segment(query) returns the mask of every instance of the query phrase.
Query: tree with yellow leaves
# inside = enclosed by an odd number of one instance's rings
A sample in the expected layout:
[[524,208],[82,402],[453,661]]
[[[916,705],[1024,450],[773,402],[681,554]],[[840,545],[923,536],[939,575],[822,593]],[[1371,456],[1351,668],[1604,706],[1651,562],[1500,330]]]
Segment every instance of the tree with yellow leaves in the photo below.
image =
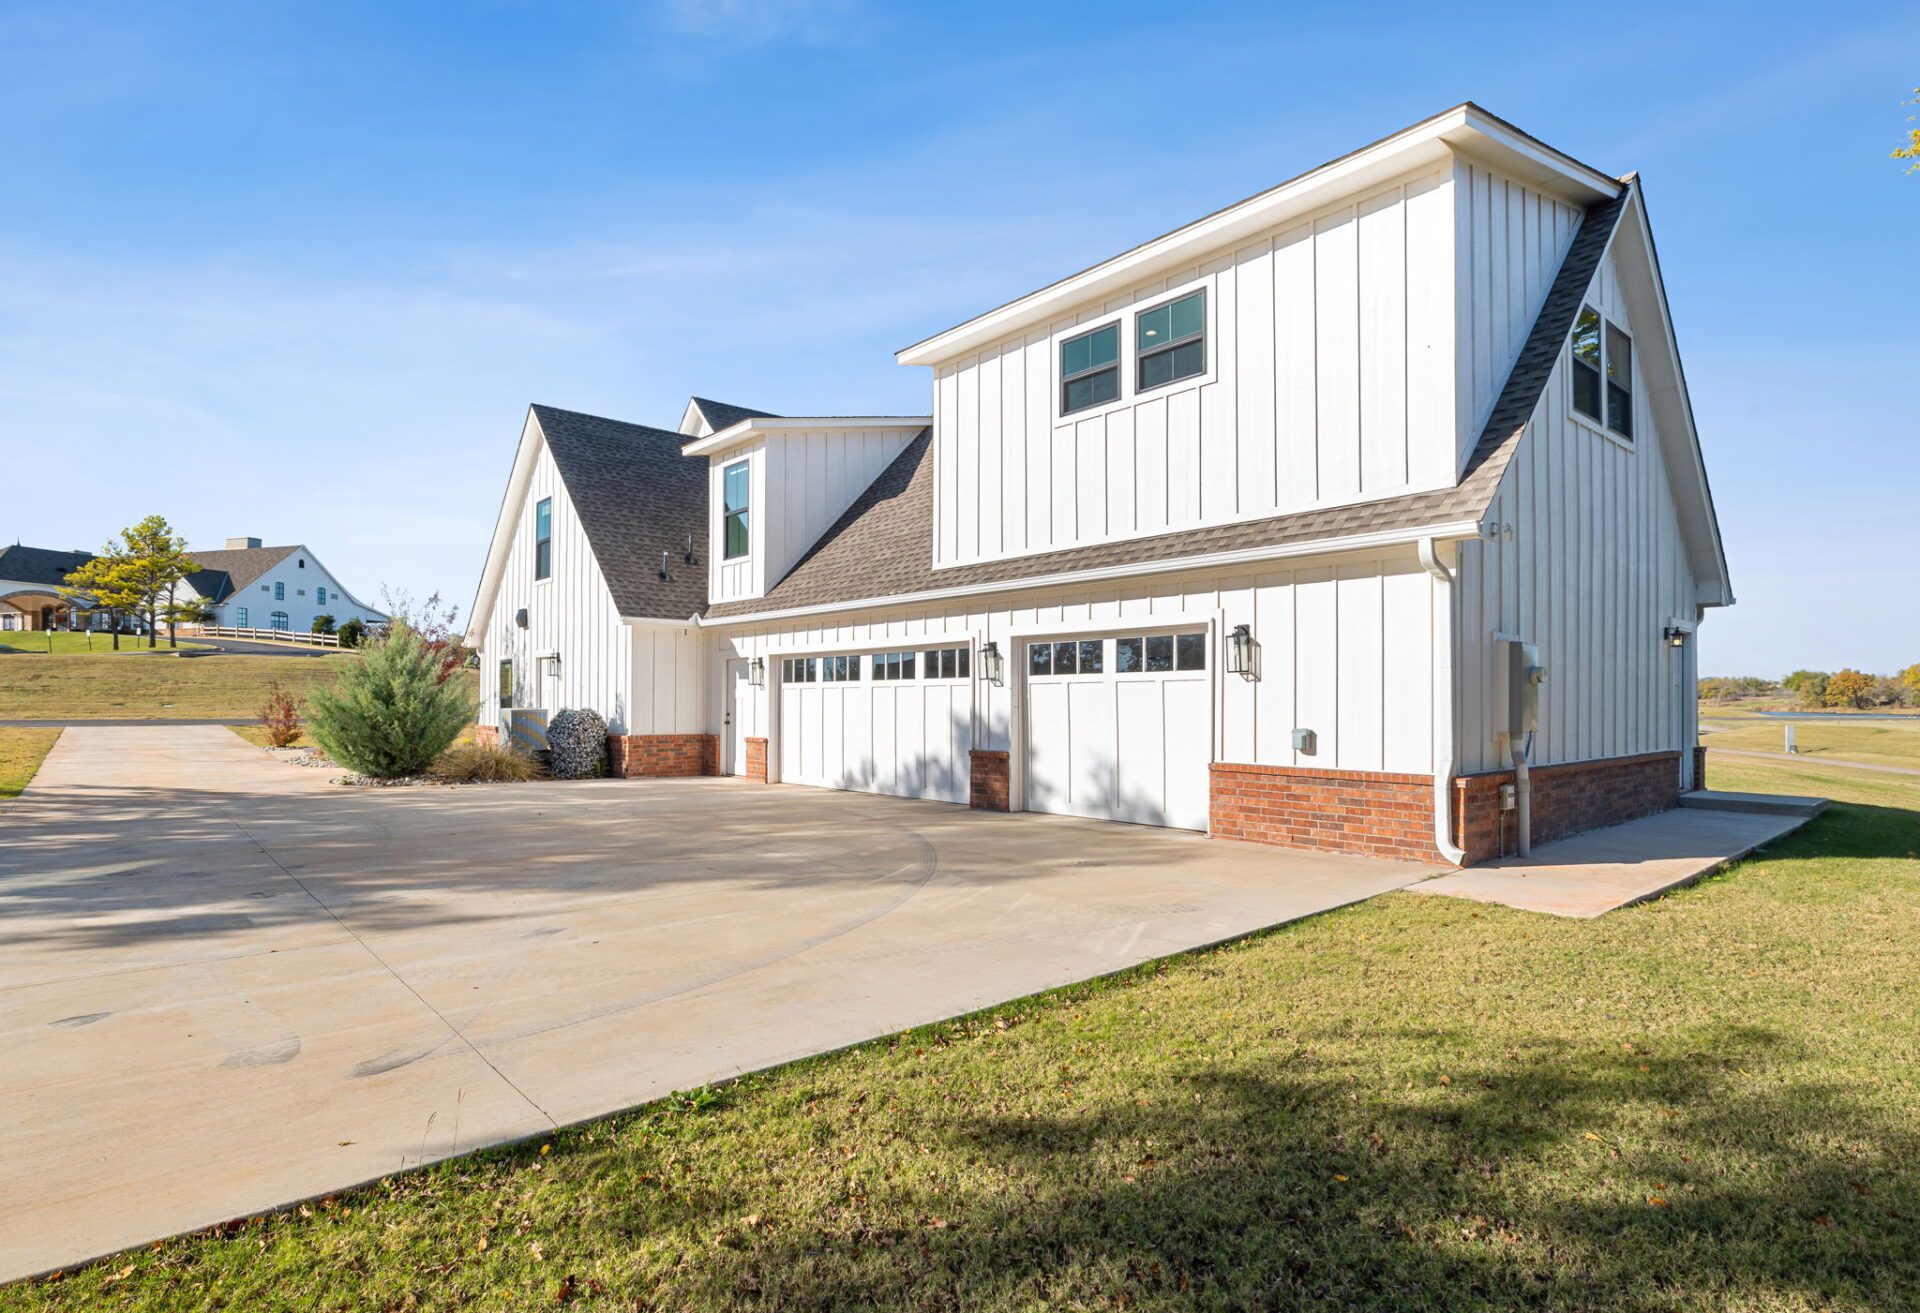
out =
[[[1920,125],[1908,129],[1908,139],[1906,143],[1892,152],[1891,159],[1912,161],[1907,169],[1908,173],[1920,172]],[[1914,93],[1915,99],[1905,103],[1909,105],[1920,105],[1920,87],[1916,87]],[[1910,125],[1920,121],[1920,116],[1910,114],[1906,120]]]

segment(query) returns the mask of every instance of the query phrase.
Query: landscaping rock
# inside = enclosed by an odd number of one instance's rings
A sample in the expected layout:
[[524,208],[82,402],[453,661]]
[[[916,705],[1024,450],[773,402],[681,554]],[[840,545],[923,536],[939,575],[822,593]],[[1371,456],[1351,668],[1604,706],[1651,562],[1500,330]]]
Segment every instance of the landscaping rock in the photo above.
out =
[[553,716],[547,727],[548,767],[552,776],[559,779],[583,779],[604,776],[607,768],[607,728],[603,717],[589,709],[564,709]]

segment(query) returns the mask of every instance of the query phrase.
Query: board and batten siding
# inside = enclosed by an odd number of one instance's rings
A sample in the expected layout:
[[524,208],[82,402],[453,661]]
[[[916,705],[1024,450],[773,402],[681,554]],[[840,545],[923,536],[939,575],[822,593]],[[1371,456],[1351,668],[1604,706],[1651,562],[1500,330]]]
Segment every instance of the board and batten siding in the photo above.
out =
[[[479,724],[497,726],[503,722],[497,694],[499,660],[513,659],[517,706],[542,708],[550,714],[564,708],[590,708],[600,713],[615,732],[630,732],[633,678],[631,641],[543,437],[538,443],[526,495],[516,510],[511,543],[481,649]],[[553,500],[553,554],[551,578],[534,580],[534,511],[540,499]],[[559,677],[551,676],[537,658],[555,650],[561,655]],[[524,631],[515,624],[515,613],[525,607],[530,623]]]
[[[716,602],[758,597],[780,580],[921,430],[906,427],[879,429],[830,429],[782,434],[712,456],[710,472],[710,598]],[[743,459],[750,461],[749,552],[729,562],[723,555],[724,517],[723,470]]]
[[1470,159],[1456,159],[1452,193],[1455,208],[1457,316],[1458,467],[1463,470],[1548,294],[1580,222],[1581,212],[1563,201],[1500,174]]
[[[935,369],[936,565],[989,560],[1369,499],[1447,484],[1455,475],[1454,175],[1450,165],[1419,173],[1205,259],[1192,267]],[[1130,311],[1198,286],[1208,293],[1208,372],[1199,379],[1133,395]],[[1085,418],[1058,417],[1056,357],[1061,336],[1117,318],[1121,329],[1122,400]]]
[[[1112,634],[1202,613],[1215,622],[1210,668],[1215,691],[1214,759],[1234,762],[1426,773],[1432,769],[1436,615],[1433,582],[1409,551],[1400,555],[1331,558],[1284,568],[1255,568],[1014,594],[970,605],[897,606],[757,629],[742,625],[714,632],[710,670],[724,670],[726,660],[781,651],[842,652],[969,637],[975,645],[996,640],[1008,663],[1001,685],[973,678],[973,743],[984,749],[1010,749],[1013,699],[1022,685],[1009,632],[1098,624]],[[1249,624],[1259,646],[1257,678],[1226,672],[1218,637],[1239,623]],[[727,689],[717,677],[709,685],[708,724],[723,724]],[[768,724],[767,689],[757,689],[747,720],[757,728]],[[1292,730],[1313,728],[1318,750],[1311,756],[1293,751]],[[777,679],[777,659],[769,663],[769,680]]]
[[704,689],[708,675],[705,638],[696,627],[629,622],[632,680],[626,733],[635,734],[680,734],[706,732]]
[[[1630,445],[1607,436],[1571,412],[1568,346],[1564,347],[1489,515],[1495,537],[1461,544],[1458,596],[1461,672],[1485,672],[1461,681],[1459,757],[1462,771],[1497,769],[1507,765],[1498,735],[1505,727],[1505,654],[1494,636],[1503,632],[1538,644],[1548,670],[1531,761],[1543,765],[1690,748],[1696,736],[1692,643],[1675,649],[1661,635],[1670,620],[1693,621],[1695,590],[1645,385],[1635,386],[1635,440]],[[1633,332],[1611,255],[1599,267],[1587,301],[1613,322]]]

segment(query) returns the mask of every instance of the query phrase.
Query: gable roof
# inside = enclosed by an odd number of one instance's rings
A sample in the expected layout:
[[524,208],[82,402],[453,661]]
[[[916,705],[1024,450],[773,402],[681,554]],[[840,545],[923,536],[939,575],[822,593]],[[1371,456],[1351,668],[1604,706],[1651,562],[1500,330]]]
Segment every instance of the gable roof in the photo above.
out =
[[1484,517],[1533,413],[1625,204],[1624,194],[1589,208],[1462,476],[1455,486],[1378,500],[936,570],[933,563],[933,473],[931,429],[924,430],[764,597],[714,605],[706,613],[710,620],[1001,583],[1015,585],[1046,576],[1151,563],[1177,568],[1180,561],[1220,553],[1480,522]]
[[714,432],[719,432],[747,419],[777,417],[771,412],[736,406],[695,396],[691,398],[691,404],[696,407]]
[[60,587],[64,582],[65,576],[93,558],[93,553],[82,551],[62,551],[14,544],[0,549],[0,580]]
[[[706,534],[708,462],[681,455],[682,434],[536,404],[532,411],[619,612],[624,617],[686,620],[703,610],[707,599]],[[660,578],[661,552],[667,552],[669,579]],[[683,559],[689,534],[694,544],[694,563]]]
[[252,583],[297,550],[299,544],[281,546],[238,549],[218,549],[189,552],[191,559],[201,568],[187,576],[187,580],[195,590],[210,601],[219,602]]

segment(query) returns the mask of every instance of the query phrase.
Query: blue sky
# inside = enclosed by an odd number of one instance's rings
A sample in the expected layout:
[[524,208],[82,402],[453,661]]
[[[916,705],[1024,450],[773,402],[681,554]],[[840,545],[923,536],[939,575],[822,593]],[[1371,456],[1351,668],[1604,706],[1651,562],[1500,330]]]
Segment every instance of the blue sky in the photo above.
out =
[[653,4],[0,4],[0,395],[7,409],[0,539],[92,548],[123,524],[157,509],[203,547],[237,533],[308,543],[368,601],[385,583],[468,603],[526,404],[533,400],[672,427],[689,392],[793,414],[926,410],[926,373],[893,364],[893,349],[1469,97],[1588,163],[1643,177],[1741,605],[1708,617],[1703,670],[1777,673],[1798,664],[1889,669],[1920,660],[1920,474],[1912,384],[1920,369],[1912,292],[1920,183],[1891,161],[1920,71],[1920,13],[1911,5],[1533,6],[1522,16],[1468,6],[877,5],[855,0],[675,0]]

